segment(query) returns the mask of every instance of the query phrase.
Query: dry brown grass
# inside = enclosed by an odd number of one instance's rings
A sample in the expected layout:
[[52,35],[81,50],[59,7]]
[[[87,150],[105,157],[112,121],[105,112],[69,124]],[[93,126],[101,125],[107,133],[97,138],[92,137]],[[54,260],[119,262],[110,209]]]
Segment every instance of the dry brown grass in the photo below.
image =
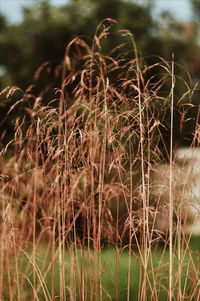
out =
[[[105,300],[105,289],[102,283],[103,263],[100,255],[105,246],[116,247],[116,267],[118,271],[121,251],[128,250],[127,288],[126,301],[131,300],[132,264],[131,259],[133,255],[140,261],[140,270],[138,300],[161,300],[160,290],[168,292],[168,300],[199,300],[199,273],[189,245],[189,238],[182,230],[181,222],[174,223],[173,218],[176,213],[174,203],[176,196],[173,187],[173,122],[174,108],[179,107],[182,112],[186,99],[190,97],[190,90],[184,88],[182,99],[174,100],[175,84],[188,86],[174,77],[174,65],[159,58],[153,66],[146,66],[144,59],[138,56],[134,40],[129,32],[123,31],[124,39],[131,40],[131,50],[129,54],[124,53],[122,48],[114,49],[110,56],[103,55],[101,50],[104,38],[108,36],[110,27],[114,21],[105,19],[98,27],[92,46],[79,38],[74,39],[67,47],[62,70],[62,84],[55,92],[54,99],[44,106],[43,99],[45,93],[30,97],[35,100],[34,105],[30,103],[29,94],[25,92],[23,101],[31,105],[25,108],[26,114],[19,116],[16,121],[14,138],[2,151],[1,174],[1,241],[0,300],[41,300],[38,293],[42,291],[44,300]],[[162,203],[162,198],[157,194],[150,178],[157,163],[170,160],[169,195]],[[168,110],[171,105],[171,144],[170,151],[162,134]],[[168,212],[169,232],[162,233],[157,226],[157,215],[162,209]],[[38,251],[44,242],[47,250],[43,258],[49,264],[39,267],[37,261]],[[162,241],[162,254],[156,268],[153,263],[154,258],[153,251]],[[22,273],[21,266],[24,257],[28,262],[26,269]],[[169,262],[164,263],[164,254],[168,252],[168,245],[170,254]],[[51,276],[51,287],[47,287],[46,278],[49,272]],[[116,284],[116,299],[109,300],[122,300]],[[70,257],[70,265],[66,268],[66,251]],[[28,282],[30,287],[27,296],[24,292],[24,287]],[[185,284],[181,283],[183,271],[187,274]],[[169,275],[160,274],[161,270],[167,267]],[[188,266],[184,266],[186,253],[189,254]],[[56,297],[55,289],[59,283],[59,297]],[[112,278],[118,283],[117,272]],[[199,135],[197,123],[195,138]],[[175,257],[179,259],[175,267]],[[58,266],[59,274],[55,275]],[[166,276],[170,282],[164,281]],[[8,293],[5,285],[9,287]],[[93,271],[88,270],[93,266]],[[191,265],[193,270],[190,275]]]

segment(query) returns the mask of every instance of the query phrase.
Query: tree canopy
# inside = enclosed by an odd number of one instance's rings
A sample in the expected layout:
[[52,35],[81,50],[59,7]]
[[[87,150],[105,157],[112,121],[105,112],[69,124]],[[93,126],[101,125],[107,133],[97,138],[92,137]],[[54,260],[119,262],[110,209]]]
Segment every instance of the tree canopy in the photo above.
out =
[[[121,35],[116,32],[120,29],[127,29],[133,34],[139,50],[143,56],[159,55],[167,59],[171,59],[171,54],[175,52],[175,58],[176,62],[182,64],[195,79],[200,77],[199,63],[200,59],[198,39],[198,29],[196,23],[182,23],[175,20],[169,15],[163,15],[162,21],[154,20],[151,13],[151,5],[144,6],[137,4],[133,1],[113,0],[97,0],[93,1],[89,0],[84,1],[72,0],[60,7],[56,7],[50,4],[49,1],[39,1],[34,7],[24,8],[23,15],[23,20],[18,24],[9,24],[2,15],[0,18],[0,46],[1,50],[0,57],[0,87],[1,89],[8,85],[16,85],[23,89],[32,83],[34,73],[40,65],[50,60],[52,64],[57,64],[63,59],[66,47],[72,38],[76,36],[84,36],[92,39],[99,22],[108,17],[116,20],[118,24],[104,46],[105,51],[110,51],[116,46],[122,42]],[[198,8],[198,1],[193,0],[194,8]]]

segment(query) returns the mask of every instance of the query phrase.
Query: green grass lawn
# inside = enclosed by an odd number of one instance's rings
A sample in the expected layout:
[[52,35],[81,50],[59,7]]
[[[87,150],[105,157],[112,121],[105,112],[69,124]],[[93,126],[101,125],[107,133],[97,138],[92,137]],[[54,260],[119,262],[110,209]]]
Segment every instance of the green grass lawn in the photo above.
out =
[[[141,283],[140,279],[143,275],[142,263],[141,258],[138,252],[133,252],[129,260],[128,252],[120,250],[107,248],[101,251],[100,256],[90,249],[89,251],[81,252],[81,250],[66,250],[64,270],[66,293],[66,300],[87,300],[91,300],[91,296],[95,296],[97,291],[98,296],[96,300],[101,300],[100,296],[102,295],[102,300],[118,300],[123,301],[127,300],[128,274],[129,261],[130,263],[130,300],[137,300],[139,290],[141,289]],[[52,280],[54,284],[54,294],[58,297],[54,300],[59,300],[60,272],[59,256],[56,257],[54,263],[54,273],[51,266],[47,273],[48,265],[52,262],[50,252],[45,245],[41,245],[37,250],[36,260],[37,264],[36,270],[36,280],[38,288],[36,292],[39,301],[51,299],[52,289]],[[160,248],[159,250],[153,250],[149,258],[147,285],[148,300],[156,300],[152,297],[165,301],[168,297],[169,250],[164,251]],[[195,271],[199,270],[200,241],[200,237],[192,238],[190,245],[191,253],[186,252],[182,257],[181,270],[181,285],[185,300],[196,300],[190,298],[193,289],[199,277]],[[27,254],[19,260],[20,279],[24,279],[20,283],[21,300],[32,300],[33,290],[31,287],[33,282],[33,268],[31,255]],[[176,252],[174,254],[174,289],[175,301],[178,288],[178,258]],[[9,300],[8,291],[5,294],[5,300]],[[45,282],[40,286],[42,277]],[[84,299],[80,292],[84,292]]]

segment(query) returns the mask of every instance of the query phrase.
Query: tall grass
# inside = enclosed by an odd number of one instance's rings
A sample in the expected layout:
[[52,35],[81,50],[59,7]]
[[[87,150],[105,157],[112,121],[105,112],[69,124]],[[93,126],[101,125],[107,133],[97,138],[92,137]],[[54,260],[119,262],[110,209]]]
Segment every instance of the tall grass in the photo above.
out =
[[[199,252],[194,253],[190,245],[191,235],[186,234],[184,227],[187,215],[181,193],[173,183],[173,171],[176,167],[173,156],[174,109],[180,109],[184,118],[184,109],[192,94],[186,81],[176,78],[174,69],[175,64],[159,58],[150,66],[145,64],[145,59],[139,57],[133,36],[125,31],[121,32],[126,42],[130,41],[130,52],[125,52],[126,46],[122,45],[112,50],[110,54],[103,54],[103,43],[115,21],[107,19],[99,25],[91,46],[81,39],[76,38],[68,45],[63,63],[56,71],[62,70],[62,83],[54,92],[54,96],[46,103],[45,87],[39,95],[30,94],[30,90],[25,91],[23,98],[12,107],[8,114],[12,114],[18,105],[22,105],[21,114],[16,118],[14,136],[2,150],[1,173],[1,231],[0,250],[1,254],[0,285],[0,300],[170,300],[199,300]],[[161,185],[152,181],[152,175],[157,172],[156,165],[167,161],[171,169],[168,183],[169,193],[167,199],[160,190]],[[160,212],[164,212],[167,225],[165,231],[159,227]],[[182,95],[175,98],[176,84],[183,89]],[[1,93],[9,97],[16,91],[10,88]],[[197,147],[199,126],[197,121],[194,137]],[[167,125],[169,134],[168,144],[162,133],[164,128],[166,134]],[[170,123],[166,122],[170,111]],[[35,78],[40,76],[40,69]]]

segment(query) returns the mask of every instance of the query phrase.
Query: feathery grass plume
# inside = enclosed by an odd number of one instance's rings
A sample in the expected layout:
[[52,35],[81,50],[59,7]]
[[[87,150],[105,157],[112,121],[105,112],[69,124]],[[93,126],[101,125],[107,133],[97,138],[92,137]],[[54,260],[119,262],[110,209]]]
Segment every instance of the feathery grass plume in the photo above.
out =
[[[87,43],[82,37],[77,37],[67,46],[65,56],[61,65],[55,68],[55,77],[61,81],[55,90],[54,82],[46,85],[41,91],[34,95],[33,85],[26,90],[23,97],[9,107],[6,99],[11,98],[16,88],[4,89],[1,94],[6,110],[6,117],[1,121],[12,120],[12,134],[7,144],[2,139],[0,170],[1,205],[0,210],[1,229],[0,251],[1,255],[0,284],[0,300],[21,300],[91,300],[199,300],[199,252],[194,252],[190,244],[191,236],[184,231],[186,225],[187,203],[184,192],[186,185],[174,182],[175,169],[181,168],[174,160],[175,146],[179,144],[182,138],[176,141],[185,125],[189,120],[187,111],[193,104],[187,104],[192,96],[190,82],[176,77],[176,65],[159,57],[154,65],[148,66],[143,58],[139,56],[134,38],[126,31],[121,32],[123,43],[105,55],[103,49],[105,38],[109,38],[110,28],[117,23],[109,18],[101,22],[96,31],[93,41]],[[199,112],[194,119],[193,146],[199,146]],[[34,85],[45,73],[46,63],[36,72]],[[18,107],[22,108],[18,115]],[[168,172],[170,163],[170,177]]]

